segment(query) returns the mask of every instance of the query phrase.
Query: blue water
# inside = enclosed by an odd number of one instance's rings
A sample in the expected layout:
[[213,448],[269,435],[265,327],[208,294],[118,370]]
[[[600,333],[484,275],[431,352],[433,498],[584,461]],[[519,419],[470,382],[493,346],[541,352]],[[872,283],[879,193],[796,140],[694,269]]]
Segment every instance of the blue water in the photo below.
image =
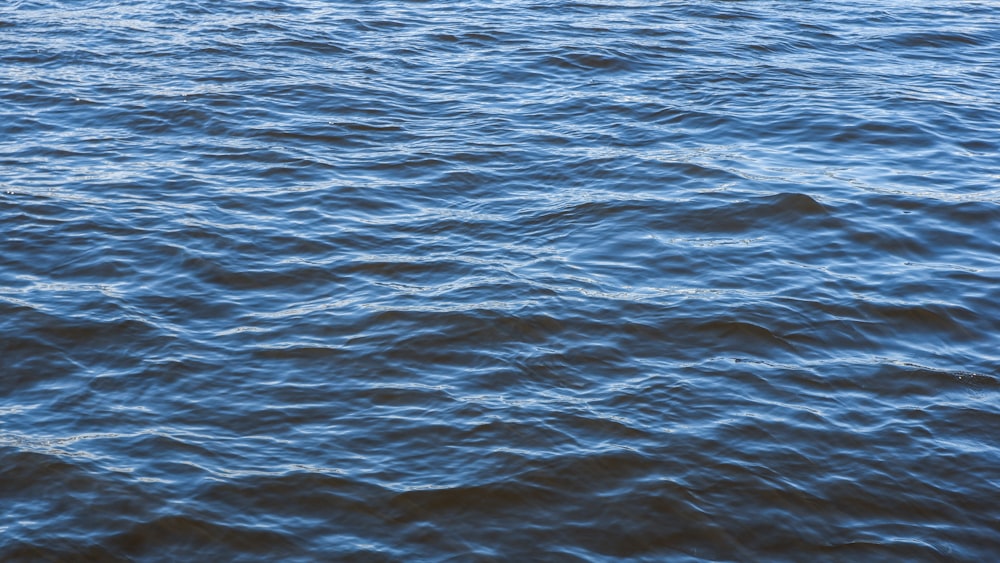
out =
[[1000,548],[1000,5],[973,1],[445,1],[12,1],[0,6],[0,561],[492,561],[777,561],[996,560]]

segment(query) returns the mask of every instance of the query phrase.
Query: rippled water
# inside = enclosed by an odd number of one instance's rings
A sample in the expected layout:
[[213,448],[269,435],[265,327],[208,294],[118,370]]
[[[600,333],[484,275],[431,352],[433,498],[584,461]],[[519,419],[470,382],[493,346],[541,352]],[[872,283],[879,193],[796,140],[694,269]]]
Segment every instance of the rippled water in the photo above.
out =
[[1000,8],[993,2],[951,1],[427,1],[8,1],[0,16],[0,559],[181,561],[300,560],[991,560],[1000,552]]

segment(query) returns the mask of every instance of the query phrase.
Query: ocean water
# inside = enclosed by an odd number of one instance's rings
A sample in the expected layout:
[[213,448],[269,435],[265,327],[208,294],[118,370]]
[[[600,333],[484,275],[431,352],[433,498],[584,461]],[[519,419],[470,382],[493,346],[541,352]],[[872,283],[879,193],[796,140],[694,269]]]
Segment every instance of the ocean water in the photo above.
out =
[[1000,558],[1000,5],[991,1],[636,1],[13,0],[0,5],[0,561],[988,561]]

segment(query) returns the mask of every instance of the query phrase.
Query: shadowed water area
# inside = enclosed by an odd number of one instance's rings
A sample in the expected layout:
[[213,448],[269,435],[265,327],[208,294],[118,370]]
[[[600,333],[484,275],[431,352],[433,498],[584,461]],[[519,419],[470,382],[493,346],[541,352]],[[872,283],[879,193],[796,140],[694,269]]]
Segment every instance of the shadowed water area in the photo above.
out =
[[1000,9],[988,1],[512,1],[14,0],[0,9],[0,561],[567,561],[994,560],[1000,550]]

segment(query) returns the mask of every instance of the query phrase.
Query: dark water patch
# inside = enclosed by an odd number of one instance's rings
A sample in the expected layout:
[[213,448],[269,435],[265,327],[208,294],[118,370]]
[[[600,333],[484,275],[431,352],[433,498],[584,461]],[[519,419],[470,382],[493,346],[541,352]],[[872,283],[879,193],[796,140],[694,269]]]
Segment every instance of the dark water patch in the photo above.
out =
[[947,48],[965,45],[974,46],[981,46],[996,41],[995,37],[970,33],[934,33],[921,31],[894,35],[890,38],[894,44],[906,48]]
[[165,558],[184,557],[194,554],[209,556],[223,556],[228,553],[240,553],[243,561],[258,557],[287,556],[295,553],[295,543],[292,539],[270,530],[244,526],[222,525],[201,519],[182,516],[165,516],[149,522],[137,524],[129,530],[113,536],[106,541],[109,551],[131,557],[161,557]]

